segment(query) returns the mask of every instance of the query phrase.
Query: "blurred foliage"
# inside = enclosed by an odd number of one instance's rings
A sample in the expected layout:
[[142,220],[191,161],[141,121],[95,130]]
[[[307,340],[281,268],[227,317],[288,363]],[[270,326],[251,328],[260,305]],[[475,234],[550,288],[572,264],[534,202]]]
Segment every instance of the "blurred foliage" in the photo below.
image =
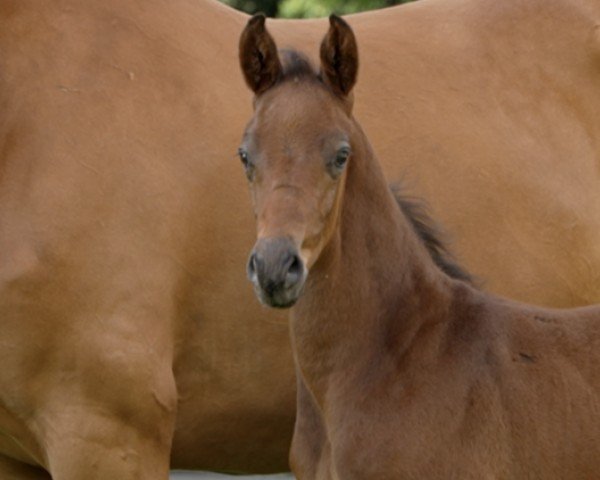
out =
[[259,12],[261,12],[270,17],[278,16],[278,7],[282,0],[221,0],[222,2],[227,4],[236,9],[241,10],[247,13],[252,14]]
[[345,14],[385,7],[408,2],[414,0],[221,0],[233,7],[251,14],[258,12],[262,12],[271,17],[276,16],[290,18],[297,18],[320,17],[327,16],[331,13]]

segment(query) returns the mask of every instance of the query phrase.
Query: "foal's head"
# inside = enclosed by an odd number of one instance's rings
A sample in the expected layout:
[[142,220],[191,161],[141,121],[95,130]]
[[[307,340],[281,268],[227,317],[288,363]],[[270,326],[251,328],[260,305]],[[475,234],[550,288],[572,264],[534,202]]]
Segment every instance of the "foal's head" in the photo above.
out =
[[351,91],[356,79],[358,60],[356,42],[352,31],[345,21],[336,16],[330,16],[330,28],[323,40],[320,51],[321,65],[320,73],[315,72],[308,61],[296,52],[283,52],[280,59],[274,41],[265,28],[265,16],[257,15],[249,21],[240,39],[240,61],[246,82],[255,94],[254,114],[245,131],[239,153],[249,181],[257,222],[257,240],[248,262],[248,274],[262,303],[276,307],[288,307],[294,304],[301,292],[308,272],[331,237],[339,214],[346,167],[352,160],[355,126],[351,116],[352,101]]

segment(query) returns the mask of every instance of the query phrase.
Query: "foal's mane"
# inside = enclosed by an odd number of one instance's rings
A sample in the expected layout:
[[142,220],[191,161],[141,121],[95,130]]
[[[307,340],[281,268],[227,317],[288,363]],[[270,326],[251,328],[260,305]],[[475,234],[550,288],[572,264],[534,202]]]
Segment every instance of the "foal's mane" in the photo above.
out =
[[458,264],[448,247],[444,238],[444,232],[432,218],[428,211],[428,205],[423,199],[407,196],[398,185],[392,185],[390,188],[400,209],[404,214],[415,232],[421,240],[429,253],[435,264],[445,273],[452,278],[468,282],[474,285],[474,280],[472,276],[468,271]]
[[[429,215],[426,202],[421,199],[407,196],[397,184],[390,187],[400,209],[407,218],[411,226],[423,243],[435,264],[445,273],[452,278],[474,283],[473,278],[466,270],[457,263],[446,244],[442,230]],[[313,81],[322,81],[320,73],[316,71],[309,59],[304,55],[294,50],[287,49],[279,51],[282,65],[282,72],[278,82],[291,80],[298,81],[299,79]]]

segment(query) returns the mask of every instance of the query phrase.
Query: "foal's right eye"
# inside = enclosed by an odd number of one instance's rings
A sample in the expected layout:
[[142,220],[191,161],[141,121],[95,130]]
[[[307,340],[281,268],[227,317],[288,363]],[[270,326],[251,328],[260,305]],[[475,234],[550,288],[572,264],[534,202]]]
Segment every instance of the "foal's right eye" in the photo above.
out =
[[247,151],[242,148],[238,148],[238,154],[241,161],[244,167],[246,175],[248,179],[248,180],[252,180],[253,174],[253,166],[249,159],[249,155],[248,155]]
[[248,153],[244,150],[241,148],[238,149],[238,154],[242,163],[243,164],[246,169],[248,165]]

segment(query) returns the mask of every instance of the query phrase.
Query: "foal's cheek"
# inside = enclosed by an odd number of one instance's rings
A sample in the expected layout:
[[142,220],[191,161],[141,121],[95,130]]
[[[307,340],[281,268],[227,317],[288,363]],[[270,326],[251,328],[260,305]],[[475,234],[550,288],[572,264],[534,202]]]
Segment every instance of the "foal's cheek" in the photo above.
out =
[[255,191],[251,186],[250,190],[251,202],[252,212],[256,221],[257,217],[258,219],[257,208],[257,196]]
[[337,189],[335,185],[324,190],[321,196],[315,199],[314,206],[312,210],[311,220],[307,225],[303,243],[301,249],[301,257],[308,269],[315,263],[324,247],[329,241],[331,235],[335,229],[336,219],[338,218]]
[[307,217],[308,221],[306,225],[304,243],[313,246],[321,241],[327,231],[335,198],[335,191],[327,190],[320,195],[314,194],[310,206],[307,210]]
[[321,203],[320,214],[321,220],[323,224],[322,227],[323,231],[329,234],[335,227],[340,215],[341,206],[341,190],[343,190],[343,182],[337,182],[324,192]]
[[326,190],[323,196],[323,199],[321,203],[321,218],[326,221],[330,217],[335,203],[337,189],[332,187]]

